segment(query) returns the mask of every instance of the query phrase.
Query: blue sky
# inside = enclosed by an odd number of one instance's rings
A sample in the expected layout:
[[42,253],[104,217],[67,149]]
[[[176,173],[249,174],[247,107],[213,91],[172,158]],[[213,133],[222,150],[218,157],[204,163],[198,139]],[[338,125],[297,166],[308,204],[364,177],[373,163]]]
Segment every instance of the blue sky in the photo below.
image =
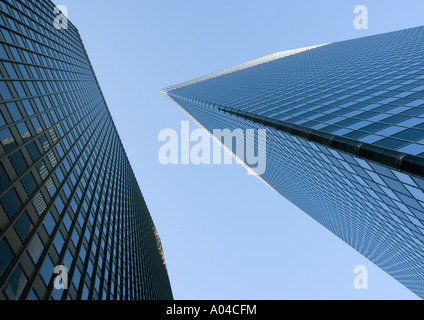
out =
[[[163,129],[169,128],[179,131],[181,122],[189,119],[160,94],[162,88],[272,53],[324,43],[343,40],[423,25],[424,1],[407,1],[293,0],[289,1],[229,0],[126,0],[122,1],[100,0],[56,0],[55,4],[67,5],[69,18],[79,30],[121,138],[161,238],[175,299],[417,299],[415,295],[255,177],[248,175],[241,165],[161,165],[158,160],[158,152],[163,143],[158,141],[158,134]],[[360,4],[366,5],[369,13],[368,30],[355,30],[353,8]],[[368,269],[368,290],[356,290],[353,285],[354,275],[353,270],[356,265],[365,265]],[[191,130],[198,127],[191,121]]]

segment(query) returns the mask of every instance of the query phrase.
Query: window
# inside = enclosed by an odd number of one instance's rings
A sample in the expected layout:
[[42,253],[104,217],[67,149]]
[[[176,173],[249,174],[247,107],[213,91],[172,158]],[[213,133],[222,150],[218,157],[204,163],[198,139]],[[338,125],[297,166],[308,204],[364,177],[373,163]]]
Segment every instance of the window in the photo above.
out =
[[0,279],[4,274],[4,273],[11,263],[15,256],[12,251],[9,245],[5,239],[0,240],[0,258],[1,256],[0,263]]
[[27,70],[25,66],[26,65],[20,64],[18,66],[21,73],[24,79],[28,79],[29,77]]
[[53,241],[54,246],[60,256],[61,253],[65,242],[63,237],[60,231],[59,231],[56,236],[54,240]]
[[23,291],[28,282],[28,280],[22,269],[20,265],[18,265],[10,277],[7,284],[6,283],[4,291],[7,297],[12,300],[17,300],[20,298]]
[[64,204],[60,196],[58,196],[54,204],[55,207],[59,214],[60,215],[61,215],[64,208]]
[[50,180],[46,183],[46,187],[48,191],[51,198],[53,198],[53,197],[55,194],[57,190],[56,186],[53,180],[52,179],[48,179]]
[[[7,54],[3,45],[1,43],[0,45],[0,58],[3,59],[9,59],[8,55]],[[2,24],[3,26],[3,23]]]
[[82,245],[80,251],[79,256],[82,262],[85,263],[85,261],[87,253],[86,249],[84,245]]
[[22,242],[25,242],[33,228],[33,225],[27,213],[26,210],[16,222],[14,226],[14,227]]
[[354,139],[358,139],[367,135],[368,135],[368,133],[360,131],[353,131],[349,133],[344,136]]
[[41,132],[42,128],[40,123],[37,118],[38,117],[33,117],[32,119],[31,117],[31,122],[35,131],[38,133]]
[[29,293],[26,299],[29,300],[39,300],[38,296],[34,290],[33,288]]
[[43,115],[42,113],[42,118],[46,127],[48,128],[51,127],[51,123],[46,113],[44,113]]
[[40,157],[41,156],[39,151],[34,141],[31,141],[26,147],[33,161],[37,161]]
[[84,224],[85,220],[82,214],[81,213],[78,217],[78,220],[77,220],[80,227],[82,228]]
[[30,100],[22,100],[21,102],[23,103],[25,110],[28,116],[30,116],[34,114],[34,112],[30,102],[28,101]]
[[28,252],[35,264],[37,264],[40,258],[42,253],[44,250],[44,246],[38,234],[36,234],[33,238],[28,248]]
[[59,290],[55,289],[52,291],[51,298],[54,300],[61,300],[62,297],[64,293],[64,290]]
[[389,124],[385,124],[376,122],[370,125],[363,127],[361,130],[368,132],[375,132],[379,130],[381,130],[387,127],[388,125]]
[[0,81],[0,95],[3,100],[8,100],[12,99],[12,96],[10,92],[8,87],[4,81]]
[[24,187],[26,192],[27,192],[28,196],[31,196],[37,188],[37,184],[35,181],[33,176],[31,172],[28,172],[22,179],[21,181]]
[[0,164],[0,191],[4,189],[5,187],[9,185],[10,181],[10,180],[2,164]]
[[51,235],[53,231],[56,226],[56,223],[50,211],[49,211],[44,221],[44,227],[48,234]]
[[76,267],[74,272],[72,282],[76,289],[78,289],[80,283],[81,277],[81,273],[78,267]]
[[93,264],[91,259],[89,259],[89,263],[87,269],[87,273],[91,280],[93,273]]
[[2,126],[6,125],[6,123],[4,119],[2,114],[1,113],[0,111],[0,126]]
[[10,219],[15,215],[22,205],[22,203],[14,187],[13,187],[8,191],[1,197],[0,198],[0,202],[4,209],[6,213]]
[[68,212],[67,212],[64,219],[63,218],[63,223],[67,231],[69,231],[72,224],[72,221]]
[[373,144],[380,146],[395,150],[409,143],[409,142],[392,138],[385,138]]
[[34,85],[33,82],[29,81],[27,81],[26,84],[29,90],[31,95],[33,96],[38,95],[38,94],[37,90],[36,90]]
[[58,153],[60,158],[62,158],[64,154],[64,152],[60,144],[59,143],[56,147]]
[[15,69],[14,69],[12,64],[8,62],[3,62],[3,64],[10,78],[17,78],[17,73],[16,75]]
[[8,128],[5,129],[1,130],[0,131],[0,139],[4,148],[5,148],[6,152],[9,152],[13,150],[17,145],[13,136]]
[[417,129],[410,128],[410,129],[405,130],[394,135],[393,137],[396,138],[403,139],[409,141],[415,141],[424,137],[424,131]]
[[75,228],[72,235],[71,239],[75,247],[79,246],[78,245],[78,244],[80,237],[76,228]]
[[5,30],[6,29],[1,29],[1,31],[6,42],[10,43],[14,43],[10,35],[9,31]]
[[62,182],[64,178],[64,176],[61,169],[60,168],[59,166],[55,171],[56,176],[59,182],[59,183],[63,183]]
[[63,188],[63,190],[65,194],[66,198],[68,198],[68,200],[71,194],[71,191],[67,183],[66,182]]
[[19,97],[21,98],[25,98],[27,96],[25,92],[21,83],[22,82],[16,81],[14,81],[12,82]]
[[16,125],[16,126],[20,134],[22,139],[24,142],[29,140],[31,137],[32,136],[25,122],[22,122]]
[[76,213],[78,208],[77,204],[74,198],[73,198],[70,205],[73,212],[74,213]]
[[19,149],[18,151],[12,154],[9,158],[9,159],[13,166],[17,174],[19,175],[23,172],[28,168],[27,162],[25,160],[21,151]]
[[71,267],[72,266],[73,258],[73,257],[69,249],[69,247],[66,251],[66,253],[63,260],[63,264],[68,270],[69,272]]
[[48,286],[50,281],[51,280],[54,273],[54,267],[55,267],[50,257],[51,256],[47,256],[40,270],[40,275],[46,286]]
[[82,300],[86,300],[88,299],[89,291],[87,284],[84,283],[83,291],[81,297]]

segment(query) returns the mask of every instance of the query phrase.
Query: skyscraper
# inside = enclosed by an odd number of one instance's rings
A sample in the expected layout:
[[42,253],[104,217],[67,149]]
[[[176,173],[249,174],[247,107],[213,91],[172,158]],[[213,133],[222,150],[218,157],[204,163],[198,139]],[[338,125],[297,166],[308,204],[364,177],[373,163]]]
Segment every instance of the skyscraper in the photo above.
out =
[[78,31],[50,1],[20,0],[1,0],[0,5],[0,201],[0,299],[173,299],[160,240],[113,122]]
[[[266,170],[262,172],[247,162],[243,164],[252,171],[256,170],[262,180],[336,235],[418,295],[424,299],[424,47],[424,26],[411,29],[277,53],[167,88],[162,91],[168,98],[213,136],[214,129],[229,129],[234,133],[240,128],[246,138],[248,129],[266,129]],[[229,148],[235,153],[237,148],[232,144]],[[222,137],[214,136],[223,144]],[[255,137],[256,151],[259,139]]]

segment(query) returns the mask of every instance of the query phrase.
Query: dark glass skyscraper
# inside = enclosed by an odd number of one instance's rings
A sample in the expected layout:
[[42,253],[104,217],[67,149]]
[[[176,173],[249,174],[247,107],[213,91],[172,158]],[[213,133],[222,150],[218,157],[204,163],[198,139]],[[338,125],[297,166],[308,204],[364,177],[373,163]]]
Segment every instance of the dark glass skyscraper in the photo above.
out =
[[[0,0],[0,7],[0,206],[0,299],[173,299],[160,241],[104,99],[77,29],[69,21],[67,29],[55,29],[54,22],[58,15],[52,2],[28,0]],[[65,266],[68,273],[68,281],[64,278],[55,285],[58,275],[54,273],[55,266]],[[68,284],[68,290],[59,288]]]
[[[259,175],[268,184],[320,223],[418,295],[424,299],[424,37],[424,26],[401,31],[278,53],[190,81],[164,89],[163,93],[200,125],[212,134],[214,129],[242,129],[246,137],[246,129],[266,129],[266,170]],[[255,166],[244,163],[255,171]]]

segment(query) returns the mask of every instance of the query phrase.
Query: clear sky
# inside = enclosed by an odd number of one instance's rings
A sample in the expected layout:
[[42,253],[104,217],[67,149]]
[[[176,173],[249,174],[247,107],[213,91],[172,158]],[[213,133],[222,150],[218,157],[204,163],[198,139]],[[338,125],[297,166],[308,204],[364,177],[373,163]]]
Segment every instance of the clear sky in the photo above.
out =
[[[164,143],[157,140],[160,130],[170,128],[179,131],[181,122],[189,119],[160,94],[162,88],[269,54],[281,51],[424,25],[424,0],[411,1],[291,0],[121,0],[55,0],[55,3],[67,6],[70,19],[79,30],[121,138],[162,241],[173,293],[176,299],[417,299],[415,295],[255,177],[248,175],[241,165],[161,165],[158,160],[158,150]],[[365,4],[369,10],[368,30],[356,30],[353,25],[355,5]],[[352,272],[357,264],[368,267],[368,290],[356,290],[352,284],[356,275]],[[198,128],[191,121],[191,129]]]

